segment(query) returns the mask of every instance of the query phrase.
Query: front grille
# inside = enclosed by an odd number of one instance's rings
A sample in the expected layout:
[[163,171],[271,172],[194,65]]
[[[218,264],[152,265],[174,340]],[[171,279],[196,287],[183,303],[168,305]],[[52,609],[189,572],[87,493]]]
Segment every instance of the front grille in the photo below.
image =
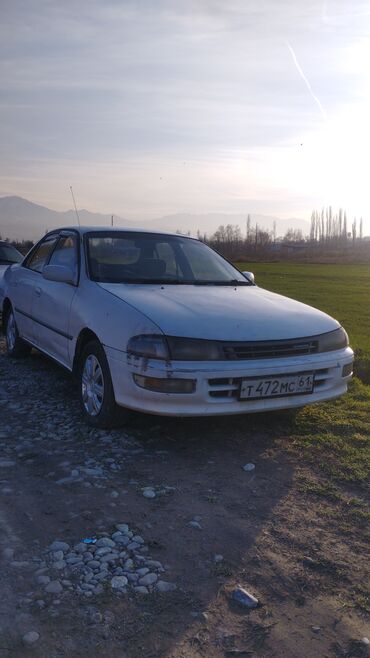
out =
[[298,339],[296,340],[255,341],[253,342],[233,342],[223,343],[224,356],[228,360],[247,360],[267,358],[272,358],[307,355],[317,353],[318,349],[318,341],[309,339]]

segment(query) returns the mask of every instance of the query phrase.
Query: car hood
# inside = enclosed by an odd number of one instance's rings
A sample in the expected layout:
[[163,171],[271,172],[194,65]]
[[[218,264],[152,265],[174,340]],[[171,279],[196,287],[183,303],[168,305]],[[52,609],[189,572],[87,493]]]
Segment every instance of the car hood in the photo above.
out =
[[142,312],[160,328],[165,335],[234,341],[273,340],[306,337],[332,331],[340,326],[338,322],[323,312],[301,303],[255,286],[223,287],[212,286],[116,284],[98,283],[102,288]]

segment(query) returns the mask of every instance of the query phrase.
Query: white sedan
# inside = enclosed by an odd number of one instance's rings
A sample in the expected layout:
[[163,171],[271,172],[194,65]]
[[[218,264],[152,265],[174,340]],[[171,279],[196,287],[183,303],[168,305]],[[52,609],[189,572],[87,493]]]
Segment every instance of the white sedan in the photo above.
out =
[[10,357],[22,357],[35,347],[77,375],[82,412],[91,426],[111,427],[130,409],[163,415],[186,416],[247,413],[296,407],[337,397],[345,393],[352,373],[353,353],[348,344],[347,334],[337,321],[316,309],[257,287],[249,273],[242,273],[218,254],[198,240],[177,235],[117,229],[79,227],[56,230],[49,233],[30,251],[22,262],[7,269],[2,282],[2,308],[7,350]]
[[[4,275],[7,268],[12,264],[22,262],[23,258],[22,254],[13,246],[7,242],[0,240],[0,282]],[[3,302],[2,293],[2,289],[0,285],[0,314],[1,316],[2,300]]]

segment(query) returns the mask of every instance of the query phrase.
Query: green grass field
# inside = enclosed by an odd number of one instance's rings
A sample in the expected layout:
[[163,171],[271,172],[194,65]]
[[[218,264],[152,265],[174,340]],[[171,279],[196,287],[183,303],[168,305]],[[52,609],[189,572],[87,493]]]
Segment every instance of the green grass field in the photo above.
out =
[[254,272],[257,285],[298,300],[315,307],[335,317],[344,327],[349,335],[351,346],[355,349],[359,366],[365,367],[367,361],[370,366],[370,265],[349,265],[278,263],[236,263],[239,269]]
[[[370,267],[365,265],[333,265],[278,263],[236,263],[239,269],[254,272],[257,285],[309,304],[335,317],[346,329],[350,338],[350,342],[356,353],[355,372],[364,382],[355,377],[351,383],[347,394],[338,400],[306,407],[293,414],[292,424],[287,432],[290,436],[289,449],[304,462],[312,464],[311,474],[299,484],[309,503],[311,498],[319,505],[319,499],[326,501],[328,514],[340,532],[357,532],[362,536],[370,517],[367,494],[367,488],[370,464],[370,385],[370,358]],[[370,613],[368,590],[359,607]],[[354,496],[350,485],[355,483],[358,488]]]

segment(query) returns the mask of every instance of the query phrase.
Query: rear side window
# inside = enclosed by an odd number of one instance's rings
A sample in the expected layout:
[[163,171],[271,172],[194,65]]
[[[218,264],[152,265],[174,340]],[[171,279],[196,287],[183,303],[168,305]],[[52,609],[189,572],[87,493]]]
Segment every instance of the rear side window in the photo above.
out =
[[47,262],[51,252],[55,245],[57,240],[58,236],[50,236],[44,240],[36,249],[31,255],[25,266],[34,271],[38,272],[42,272],[43,267]]
[[68,235],[60,238],[56,247],[53,252],[49,262],[50,265],[60,265],[68,267],[75,269],[77,266],[77,245],[75,237]]

